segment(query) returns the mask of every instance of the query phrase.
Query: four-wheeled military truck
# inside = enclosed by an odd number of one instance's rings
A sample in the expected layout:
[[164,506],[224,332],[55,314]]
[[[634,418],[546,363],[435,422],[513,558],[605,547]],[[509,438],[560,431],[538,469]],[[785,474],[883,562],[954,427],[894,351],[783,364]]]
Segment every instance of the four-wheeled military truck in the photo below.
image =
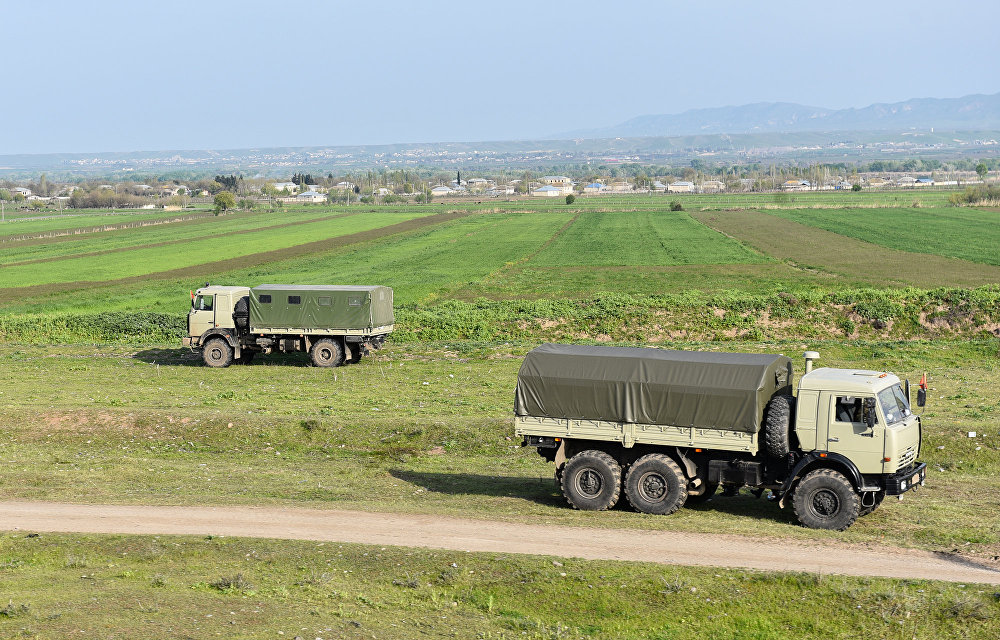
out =
[[280,285],[265,284],[252,288],[233,286],[206,286],[192,293],[192,306],[188,316],[188,336],[182,340],[186,346],[201,350],[204,361],[209,367],[225,367],[234,362],[248,363],[259,353],[307,351],[316,367],[333,367],[356,362],[370,350],[380,348],[394,327],[393,290],[387,286]]
[[[806,351],[806,370],[793,397],[793,362],[783,355],[723,353],[547,344],[530,351],[519,370],[515,396],[515,433],[556,466],[556,477],[569,504],[581,510],[606,510],[616,505],[622,492],[638,512],[669,515],[685,504],[707,500],[722,485],[731,495],[749,485],[759,497],[764,491],[783,508],[789,500],[800,523],[808,527],[844,530],[858,518],[875,510],[886,496],[898,496],[925,484],[926,465],[917,461],[921,445],[921,421],[910,409],[909,384],[886,372],[811,367],[819,353]],[[923,388],[917,400],[923,407]]]

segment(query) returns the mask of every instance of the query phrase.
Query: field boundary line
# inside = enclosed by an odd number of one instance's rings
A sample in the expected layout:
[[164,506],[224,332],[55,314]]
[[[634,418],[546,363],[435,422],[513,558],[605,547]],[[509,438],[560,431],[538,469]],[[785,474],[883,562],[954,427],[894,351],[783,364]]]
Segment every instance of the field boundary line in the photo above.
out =
[[139,283],[149,280],[159,280],[177,278],[202,278],[226,272],[328,251],[389,236],[403,233],[472,215],[470,211],[457,211],[414,218],[387,226],[269,251],[255,253],[219,261],[210,262],[169,270],[108,280],[63,282],[0,289],[0,303],[24,300],[33,296],[112,286],[119,286]]

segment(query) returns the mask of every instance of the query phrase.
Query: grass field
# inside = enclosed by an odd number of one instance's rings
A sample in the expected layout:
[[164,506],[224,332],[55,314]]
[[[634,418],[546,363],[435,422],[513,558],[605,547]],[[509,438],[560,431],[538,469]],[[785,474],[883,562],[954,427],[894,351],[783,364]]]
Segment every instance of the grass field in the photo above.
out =
[[756,639],[941,637],[994,638],[1000,631],[1000,606],[993,590],[943,583],[660,566],[640,564],[314,543],[205,537],[78,536],[45,534],[31,539],[16,534],[0,537],[4,560],[0,573],[0,587],[10,601],[0,611],[0,633],[6,637],[197,638],[212,637],[267,638],[384,638],[445,637],[546,640],[588,638],[752,638]]
[[[145,227],[98,230],[99,224],[147,222],[146,214],[66,216],[0,226],[0,383],[0,486],[6,499],[172,504],[268,504],[453,515],[582,526],[737,534],[781,544],[793,540],[918,547],[995,565],[1000,554],[1000,516],[993,486],[1000,460],[1000,342],[1000,271],[995,211],[944,207],[946,192],[920,192],[921,208],[896,209],[900,194],[864,193],[677,197],[687,211],[669,212],[671,196],[579,198],[572,206],[553,202],[463,203],[383,207],[294,207],[283,213],[192,217]],[[1000,616],[995,590],[931,583],[670,567],[528,558],[254,540],[10,534],[0,539],[0,635],[131,637],[278,637],[414,637],[546,638],[689,637],[692,631],[714,637],[996,637]],[[552,481],[552,466],[513,440],[510,415],[514,380],[523,354],[542,340],[654,344],[674,348],[787,353],[819,349],[823,365],[887,369],[913,379],[931,372],[923,455],[931,468],[926,489],[878,509],[844,533],[803,529],[788,511],[742,493],[658,519],[619,508],[598,515],[569,509]],[[177,345],[190,290],[208,280],[216,284],[299,283],[379,283],[395,287],[398,329],[385,350],[357,365],[331,370],[312,368],[304,357],[279,357],[214,371]],[[53,231],[71,235],[15,240],[30,224],[36,235]]]

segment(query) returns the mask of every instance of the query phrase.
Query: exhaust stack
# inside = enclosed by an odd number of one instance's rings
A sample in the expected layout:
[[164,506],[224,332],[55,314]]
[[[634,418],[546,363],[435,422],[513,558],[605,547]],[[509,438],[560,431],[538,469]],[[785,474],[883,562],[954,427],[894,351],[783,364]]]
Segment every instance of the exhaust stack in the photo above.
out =
[[806,351],[803,355],[805,359],[805,373],[807,374],[811,372],[813,368],[813,362],[818,359],[820,356],[819,352],[813,351]]

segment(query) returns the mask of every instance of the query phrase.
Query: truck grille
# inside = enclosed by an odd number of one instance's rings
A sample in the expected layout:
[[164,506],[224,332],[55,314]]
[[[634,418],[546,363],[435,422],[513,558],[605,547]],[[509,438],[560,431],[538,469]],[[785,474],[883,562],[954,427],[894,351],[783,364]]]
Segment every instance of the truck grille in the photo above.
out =
[[912,446],[908,448],[900,455],[898,464],[897,465],[897,470],[905,468],[909,466],[914,460],[916,456],[916,449]]

